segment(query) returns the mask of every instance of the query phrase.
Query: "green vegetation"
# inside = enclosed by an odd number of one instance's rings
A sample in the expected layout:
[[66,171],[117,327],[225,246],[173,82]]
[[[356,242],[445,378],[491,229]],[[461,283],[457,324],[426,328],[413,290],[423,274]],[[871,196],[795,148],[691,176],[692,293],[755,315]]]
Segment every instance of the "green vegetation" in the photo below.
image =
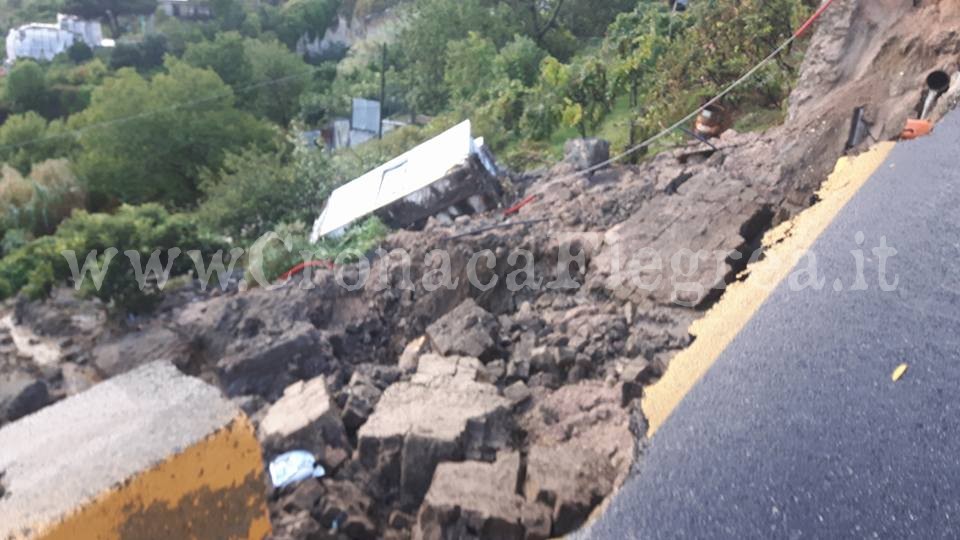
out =
[[235,108],[233,91],[212,71],[195,68],[175,59],[167,61],[166,71],[148,80],[129,68],[122,69],[95,90],[88,108],[70,119],[69,126],[83,132],[79,139],[81,149],[77,163],[80,174],[86,179],[94,208],[108,208],[118,202],[132,203],[159,202],[171,207],[188,207],[195,204],[200,194],[199,184],[201,169],[219,167],[228,152],[237,151],[249,145],[267,144],[271,138],[271,129],[249,113]]
[[[7,254],[0,262],[0,294],[7,296],[19,290],[34,298],[46,295],[55,284],[71,280],[85,265],[94,272],[93,265],[106,269],[99,288],[94,287],[95,279],[89,277],[83,281],[83,291],[130,311],[141,312],[150,309],[162,296],[156,277],[144,271],[153,256],[159,270],[169,269],[168,275],[179,275],[194,269],[193,263],[188,256],[171,256],[169,248],[176,246],[185,251],[197,250],[208,260],[225,245],[215,238],[202,232],[191,217],[185,214],[171,214],[155,203],[137,206],[121,206],[114,214],[95,214],[79,211],[60,225],[55,234],[33,240]],[[132,259],[105,264],[117,256]],[[63,255],[65,251],[76,255],[72,261]]]
[[[373,249],[387,230],[376,218],[353,226],[342,238],[309,244],[308,226],[333,188],[468,117],[503,161],[520,168],[542,165],[557,157],[567,138],[600,135],[617,151],[662,129],[707,100],[786,39],[811,8],[811,0],[701,0],[684,13],[673,13],[662,0],[287,0],[253,3],[236,0],[212,0],[213,18],[185,21],[156,11],[156,0],[22,0],[0,6],[6,24],[52,20],[57,10],[103,20],[118,43],[114,49],[92,49],[79,43],[50,62],[18,61],[3,80],[0,98],[0,159],[4,164],[0,181],[0,298],[22,291],[35,297],[74,277],[61,251],[74,249],[81,260],[94,248],[103,263],[105,248],[132,249],[145,261],[154,253],[176,276],[194,268],[189,257],[166,259],[169,247],[195,248],[208,255],[221,248],[245,247],[273,231],[287,242],[269,241],[243,262],[251,269],[262,263],[266,278],[274,279],[307,256],[323,260]],[[432,116],[426,125],[405,127],[360,148],[331,153],[304,146],[300,133],[349,114],[352,96],[379,100],[384,66],[386,78],[384,111],[394,117]],[[739,129],[761,129],[779,121],[802,54],[802,42],[724,100]],[[360,43],[348,52],[333,47],[314,57],[300,55],[297,48],[323,34],[339,15],[358,21],[388,9],[396,16],[375,42]],[[158,285],[141,290],[134,270],[121,254],[98,289],[86,291],[127,310],[146,310],[160,298]],[[152,31],[141,16],[156,12]]]
[[[334,239],[325,239],[316,244],[309,243],[309,228],[302,222],[295,222],[278,226],[275,231],[276,237],[263,239],[262,243],[251,248],[251,259],[248,265],[247,281],[259,278],[273,282],[303,261],[350,262],[369,253],[377,246],[387,230],[381,221],[374,216],[350,228],[343,237]],[[262,276],[253,275],[253,272],[262,272]]]

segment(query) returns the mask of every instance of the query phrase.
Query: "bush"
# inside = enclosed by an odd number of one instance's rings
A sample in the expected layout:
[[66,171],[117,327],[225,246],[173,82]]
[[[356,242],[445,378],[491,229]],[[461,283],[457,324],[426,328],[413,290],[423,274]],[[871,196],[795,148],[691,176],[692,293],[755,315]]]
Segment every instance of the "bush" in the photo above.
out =
[[67,54],[71,61],[77,64],[80,64],[93,59],[94,56],[93,51],[84,41],[75,41],[67,50]]
[[21,60],[12,67],[5,78],[5,95],[14,113],[24,113],[28,111],[34,111],[47,118],[53,118],[56,112],[52,106],[52,102],[47,85],[43,68],[33,60]]
[[335,239],[324,239],[315,244],[309,242],[309,228],[302,222],[279,225],[274,231],[281,241],[272,240],[261,245],[262,249],[251,247],[248,263],[247,282],[253,282],[260,276],[253,274],[257,270],[262,271],[262,277],[271,282],[275,280],[305,260],[303,252],[308,252],[307,260],[334,261],[342,254],[358,253],[365,254],[377,247],[387,232],[386,226],[376,217],[371,217],[362,222],[350,227],[342,237]]
[[324,154],[319,150],[298,146],[289,156],[282,152],[266,152],[254,149],[227,156],[222,169],[215,173],[207,172],[202,186],[207,198],[198,211],[201,220],[215,230],[230,236],[236,240],[245,239],[252,240],[271,230],[283,221],[309,220],[316,216],[318,206],[329,193],[332,179],[331,167]]
[[37,113],[31,111],[26,113],[11,116],[0,128],[0,159],[23,174],[28,174],[33,164],[49,159],[67,155],[75,143],[75,139],[67,133],[61,121],[48,122]]
[[85,193],[66,160],[49,160],[35,166],[28,177],[24,178],[17,170],[7,167],[3,168],[3,176],[0,182],[0,231],[19,229],[29,236],[38,236],[49,234],[76,209],[84,208],[85,200]]
[[167,250],[174,247],[187,251],[197,249],[206,260],[216,251],[225,247],[221,242],[203,233],[191,217],[184,214],[171,214],[157,204],[148,204],[140,206],[123,206],[114,214],[92,214],[80,211],[64,222],[54,234],[27,243],[0,260],[0,296],[7,297],[20,291],[32,298],[44,297],[56,284],[72,281],[76,276],[63,252],[74,252],[78,268],[83,268],[89,253],[97,252],[96,264],[103,265],[107,261],[106,250],[112,247],[120,252],[107,267],[102,284],[98,289],[87,273],[80,288],[84,293],[95,296],[124,310],[137,313],[147,311],[157,304],[162,297],[160,281],[150,276],[138,278],[137,271],[124,254],[127,250],[136,251],[144,268],[155,251],[161,268],[170,268],[168,277],[184,274],[194,269],[193,261],[183,253],[170,259]]
[[80,139],[82,150],[78,158],[78,171],[87,183],[94,208],[111,208],[117,201],[128,203],[161,202],[170,207],[194,207],[200,194],[199,185],[202,170],[219,168],[228,152],[237,152],[250,145],[267,144],[276,134],[269,126],[235,107],[232,92],[213,71],[193,67],[169,57],[167,69],[148,80],[128,68],[107,79],[94,91],[90,107],[70,119],[70,127],[80,129],[96,125]]

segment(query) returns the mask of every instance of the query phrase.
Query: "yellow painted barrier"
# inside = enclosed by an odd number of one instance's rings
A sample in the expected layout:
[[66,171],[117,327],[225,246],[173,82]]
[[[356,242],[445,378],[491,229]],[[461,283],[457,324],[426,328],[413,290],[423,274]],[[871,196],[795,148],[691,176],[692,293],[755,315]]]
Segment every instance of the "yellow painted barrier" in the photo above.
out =
[[261,539],[271,532],[265,501],[266,488],[260,447],[248,419],[214,388],[177,372],[171,365],[156,363],[102,383],[89,391],[53,405],[0,430],[0,470],[6,471],[1,480],[8,494],[0,500],[0,538],[57,540],[132,539],[142,540],[205,539]]

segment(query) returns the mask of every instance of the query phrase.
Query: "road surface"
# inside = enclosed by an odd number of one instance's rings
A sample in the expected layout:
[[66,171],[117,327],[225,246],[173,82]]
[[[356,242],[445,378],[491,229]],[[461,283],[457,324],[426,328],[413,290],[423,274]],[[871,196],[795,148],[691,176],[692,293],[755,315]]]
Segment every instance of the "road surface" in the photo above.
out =
[[[932,136],[899,144],[812,246],[825,287],[798,291],[782,281],[650,440],[635,476],[626,483],[602,517],[579,536],[599,539],[646,538],[960,538],[960,163],[960,110],[943,119]],[[880,236],[898,253],[885,259],[887,283],[899,278],[895,291],[880,290],[879,257],[870,250],[880,245]],[[850,290],[857,277],[855,249],[865,252],[863,276],[869,290]],[[910,368],[899,382],[892,381],[891,372],[904,361]],[[835,279],[841,278],[841,293],[834,290]]]

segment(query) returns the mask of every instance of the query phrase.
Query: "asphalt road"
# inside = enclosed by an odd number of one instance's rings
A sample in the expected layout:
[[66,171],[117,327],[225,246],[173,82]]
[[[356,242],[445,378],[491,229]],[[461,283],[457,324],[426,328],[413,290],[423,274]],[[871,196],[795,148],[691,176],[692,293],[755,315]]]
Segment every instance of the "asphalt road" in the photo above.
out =
[[[960,163],[960,114],[957,110],[940,123],[931,137],[900,144],[813,245],[820,274],[827,279],[822,290],[793,290],[783,281],[651,440],[635,477],[628,481],[604,515],[580,536],[584,538],[960,538]],[[883,237],[898,253],[887,259],[886,279],[900,278],[895,292],[880,290],[877,257],[871,251]],[[864,249],[866,291],[849,290],[857,274],[853,250]],[[903,361],[910,367],[899,383],[891,380],[892,371]],[[841,278],[844,291],[834,291],[834,279]],[[857,232],[863,232],[863,247],[857,246]]]

